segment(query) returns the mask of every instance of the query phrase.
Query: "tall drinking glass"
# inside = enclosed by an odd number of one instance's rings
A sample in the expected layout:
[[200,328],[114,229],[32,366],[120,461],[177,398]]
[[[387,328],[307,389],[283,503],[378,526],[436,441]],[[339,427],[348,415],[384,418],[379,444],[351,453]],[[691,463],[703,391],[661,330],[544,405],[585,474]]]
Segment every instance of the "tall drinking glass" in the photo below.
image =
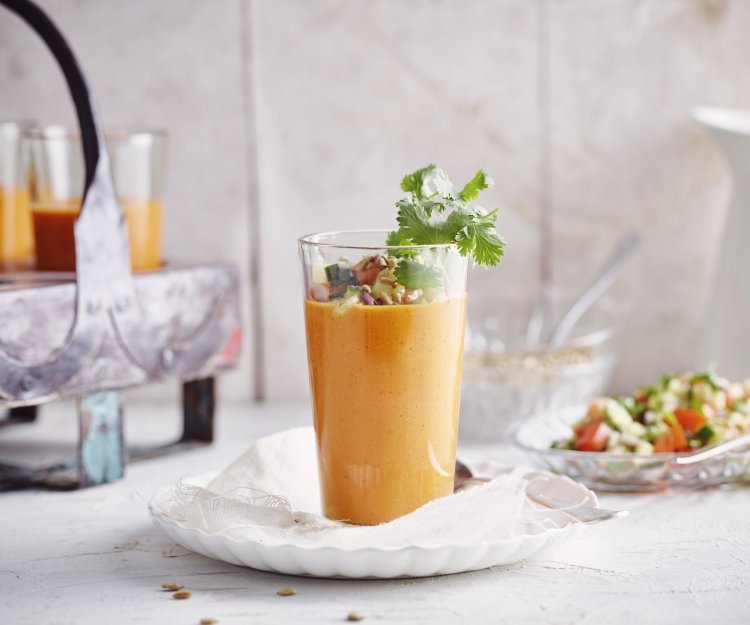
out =
[[[29,129],[24,136],[30,156],[32,216],[36,241],[36,269],[52,271],[73,271],[75,267],[75,252],[73,226],[81,209],[84,178],[84,167],[80,136],[58,125],[41,129]],[[132,269],[136,271],[152,270],[162,266],[163,194],[166,152],[166,134],[161,131],[112,131],[104,134],[111,161],[114,183],[127,223]]]
[[353,524],[378,524],[402,516],[430,501],[453,493],[466,301],[467,260],[451,245],[397,247],[384,245],[387,231],[361,231],[316,234],[300,238],[299,243],[304,281],[304,303],[309,369],[324,515]]
[[24,129],[31,124],[27,122],[0,122],[0,268],[12,270],[29,268],[33,262],[33,236],[26,162],[21,151],[21,137]]

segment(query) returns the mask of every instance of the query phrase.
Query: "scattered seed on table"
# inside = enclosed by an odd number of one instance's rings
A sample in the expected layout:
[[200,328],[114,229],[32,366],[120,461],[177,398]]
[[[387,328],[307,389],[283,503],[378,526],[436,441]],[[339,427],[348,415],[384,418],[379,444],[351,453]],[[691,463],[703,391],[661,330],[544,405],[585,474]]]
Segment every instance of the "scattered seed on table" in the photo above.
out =
[[364,616],[356,612],[350,612],[347,616],[347,621],[351,621],[356,622],[364,620],[365,618]]
[[199,620],[200,625],[214,625],[218,623],[218,619],[213,618],[209,617],[205,617],[200,619],[200,622]]
[[166,582],[161,584],[161,588],[166,591],[176,591],[180,590],[184,588],[183,585],[175,583],[176,582]]
[[294,588],[290,587],[286,587],[279,590],[278,590],[276,594],[280,596],[290,596],[295,595],[298,593],[297,592]]
[[172,597],[175,599],[189,599],[191,596],[192,592],[186,589],[182,589],[175,592],[173,593]]

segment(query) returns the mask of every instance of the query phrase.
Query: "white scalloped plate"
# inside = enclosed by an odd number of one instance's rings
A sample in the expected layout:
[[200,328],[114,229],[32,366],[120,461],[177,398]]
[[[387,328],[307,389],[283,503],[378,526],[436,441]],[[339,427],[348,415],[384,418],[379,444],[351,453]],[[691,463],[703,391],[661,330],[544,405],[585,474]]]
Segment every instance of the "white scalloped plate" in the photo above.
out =
[[[260,570],[295,575],[328,578],[377,578],[422,577],[451,574],[510,564],[527,558],[567,538],[580,525],[570,521],[566,515],[557,512],[556,527],[541,529],[503,541],[450,545],[431,548],[412,546],[395,549],[343,549],[328,547],[303,547],[295,544],[271,545],[255,541],[240,541],[218,534],[209,534],[199,529],[186,527],[158,512],[158,503],[173,496],[177,483],[158,490],[149,504],[153,523],[183,547],[213,559]],[[578,501],[583,505],[598,506],[597,498],[592,491],[566,477],[540,471],[548,478],[549,491],[545,488],[545,494],[571,501]],[[210,476],[201,476],[186,480],[195,485],[206,485]]]

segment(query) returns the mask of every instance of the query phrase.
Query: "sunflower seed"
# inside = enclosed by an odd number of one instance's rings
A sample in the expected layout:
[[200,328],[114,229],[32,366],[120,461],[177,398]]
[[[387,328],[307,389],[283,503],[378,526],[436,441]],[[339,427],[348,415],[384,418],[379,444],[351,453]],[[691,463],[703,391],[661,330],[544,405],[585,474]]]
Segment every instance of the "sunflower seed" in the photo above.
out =
[[297,592],[294,588],[290,587],[286,587],[279,590],[278,590],[276,594],[280,596],[290,596],[295,595],[298,593]]

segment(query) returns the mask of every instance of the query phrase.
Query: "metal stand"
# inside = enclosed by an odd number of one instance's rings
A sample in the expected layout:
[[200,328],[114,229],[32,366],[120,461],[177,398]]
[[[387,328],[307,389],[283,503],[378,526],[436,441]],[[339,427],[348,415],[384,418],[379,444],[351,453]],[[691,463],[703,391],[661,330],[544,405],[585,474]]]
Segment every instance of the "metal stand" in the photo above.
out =
[[126,459],[123,432],[123,412],[119,393],[112,391],[101,391],[82,396],[78,401],[79,424],[78,465],[78,487],[84,487],[113,481],[123,476]]
[[9,409],[5,418],[0,419],[0,427],[8,425],[23,423],[30,423],[35,421],[38,413],[38,406],[23,406]]
[[[23,466],[0,463],[0,491],[33,487],[60,490],[69,490],[92,486],[113,481],[123,477],[127,461],[140,461],[208,445],[214,440],[215,381],[213,376],[183,383],[183,431],[179,439],[166,445],[146,447],[125,447],[123,433],[123,409],[119,392],[113,391],[101,391],[88,394],[78,398],[80,434],[76,459],[45,467],[31,469]],[[29,414],[36,416],[36,410],[21,410],[22,419],[5,419],[7,425],[29,422]]]
[[[10,409],[2,425],[34,422],[38,405],[64,398],[77,398],[80,425],[77,457],[50,467],[34,468],[0,464],[0,490],[33,486],[69,489],[105,483],[123,477],[127,460],[145,459],[208,444],[213,440],[214,376],[236,364],[243,335],[239,302],[239,278],[236,267],[223,263],[192,265],[166,264],[157,271],[132,274],[126,223],[114,186],[107,147],[88,85],[70,46],[50,18],[32,0],[0,0],[0,4],[15,13],[43,39],[63,72],[76,109],[84,161],[85,181],[81,211],[74,224],[76,271],[71,275],[34,272],[3,276],[0,295],[0,409]],[[123,411],[119,394],[111,389],[132,388],[170,377],[183,383],[183,434],[176,442],[158,447],[125,449],[123,438]]]
[[183,388],[183,432],[180,442],[197,442],[212,443],[214,436],[215,382],[213,376],[184,383]]

